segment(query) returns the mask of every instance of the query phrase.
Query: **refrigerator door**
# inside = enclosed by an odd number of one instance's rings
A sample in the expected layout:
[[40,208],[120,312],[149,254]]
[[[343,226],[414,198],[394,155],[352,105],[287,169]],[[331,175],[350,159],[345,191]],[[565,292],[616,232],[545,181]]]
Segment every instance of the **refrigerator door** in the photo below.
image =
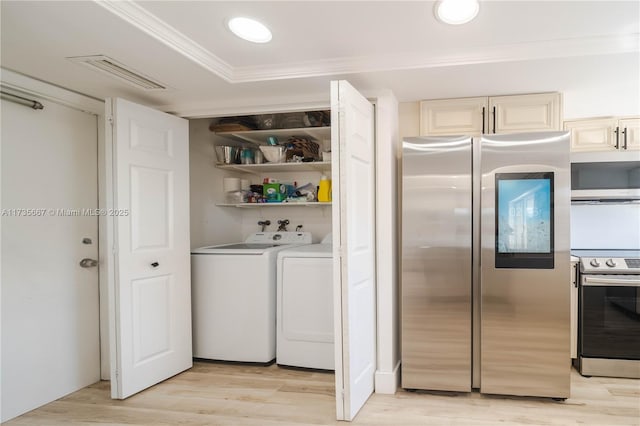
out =
[[481,371],[480,389],[482,393],[563,398],[569,397],[570,383],[570,318],[569,218],[570,190],[569,136],[567,132],[542,132],[516,135],[483,135],[481,141],[481,173],[482,177],[481,210]]
[[402,388],[453,391],[471,391],[471,229],[472,189],[471,183],[472,153],[471,137],[436,138],[418,137],[403,140],[402,179],[402,255],[401,298]]

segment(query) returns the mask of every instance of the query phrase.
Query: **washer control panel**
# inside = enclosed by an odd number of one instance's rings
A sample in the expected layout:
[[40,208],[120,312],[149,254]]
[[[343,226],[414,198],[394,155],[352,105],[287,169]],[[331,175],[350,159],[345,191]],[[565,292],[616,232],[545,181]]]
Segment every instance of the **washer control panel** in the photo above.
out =
[[310,232],[258,232],[252,234],[246,239],[245,243],[268,243],[280,245],[287,244],[312,244],[312,236]]

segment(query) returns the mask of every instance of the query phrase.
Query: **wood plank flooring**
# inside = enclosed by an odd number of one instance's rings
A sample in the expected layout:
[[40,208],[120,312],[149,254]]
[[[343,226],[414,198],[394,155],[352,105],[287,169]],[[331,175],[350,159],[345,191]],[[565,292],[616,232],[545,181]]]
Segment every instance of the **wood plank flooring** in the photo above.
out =
[[[109,382],[100,382],[9,421],[7,425],[161,425],[311,425],[347,424],[335,421],[334,376],[330,373],[280,368],[274,365],[269,367],[197,362],[193,368],[124,401],[110,400]],[[572,396],[564,402],[538,398],[514,398],[476,394],[457,394],[398,391],[395,395],[373,394],[353,423],[361,425],[569,425],[579,424],[600,425],[640,425],[640,380],[604,378],[585,378],[572,370]]]

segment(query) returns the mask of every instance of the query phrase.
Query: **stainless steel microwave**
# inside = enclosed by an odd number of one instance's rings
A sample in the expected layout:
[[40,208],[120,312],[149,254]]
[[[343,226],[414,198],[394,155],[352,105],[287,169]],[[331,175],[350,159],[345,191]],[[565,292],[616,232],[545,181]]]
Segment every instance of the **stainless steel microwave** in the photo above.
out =
[[640,151],[628,152],[623,156],[619,155],[609,155],[619,153],[588,153],[577,155],[572,155],[571,172],[571,201],[599,201],[604,202],[621,200],[619,201],[640,200]]

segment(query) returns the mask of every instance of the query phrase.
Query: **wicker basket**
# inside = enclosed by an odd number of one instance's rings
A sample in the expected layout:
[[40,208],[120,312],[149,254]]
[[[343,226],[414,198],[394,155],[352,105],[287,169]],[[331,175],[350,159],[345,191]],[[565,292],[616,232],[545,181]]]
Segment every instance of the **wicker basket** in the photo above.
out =
[[288,138],[286,145],[287,145],[286,157],[289,161],[294,155],[306,158],[311,158],[315,160],[320,160],[319,144],[308,139],[294,136]]

